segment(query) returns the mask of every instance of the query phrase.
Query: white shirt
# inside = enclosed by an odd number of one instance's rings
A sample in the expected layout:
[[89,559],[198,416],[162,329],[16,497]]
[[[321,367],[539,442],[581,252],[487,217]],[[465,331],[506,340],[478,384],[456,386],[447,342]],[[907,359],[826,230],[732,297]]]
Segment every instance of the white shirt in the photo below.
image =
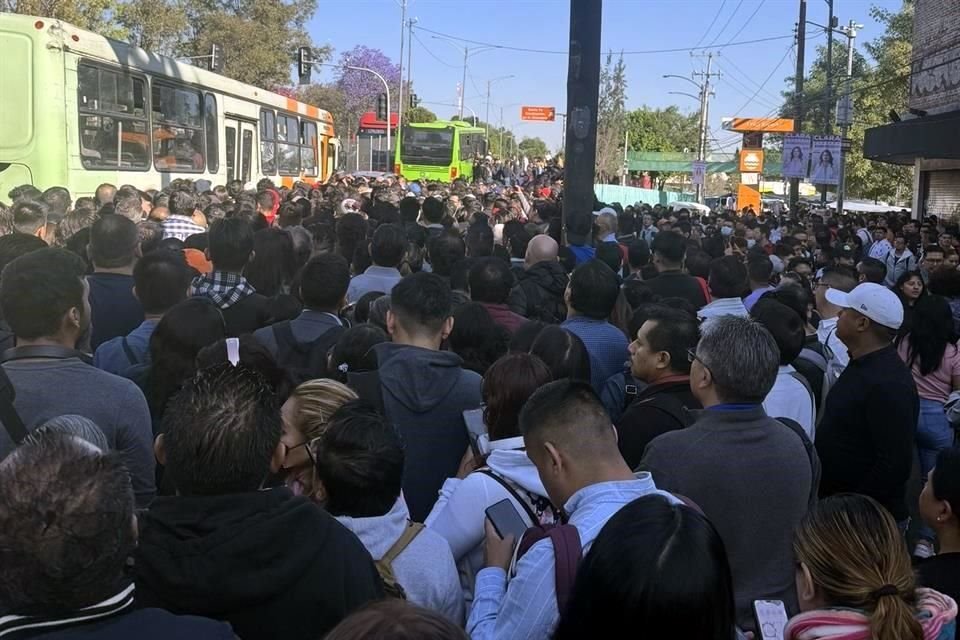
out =
[[700,309],[697,316],[701,319],[704,319],[726,315],[731,315],[741,317],[748,317],[749,314],[740,298],[720,298],[714,300],[709,304]]
[[803,383],[793,375],[797,372],[791,365],[779,366],[775,384],[763,402],[763,406],[768,415],[775,418],[788,418],[797,422],[804,430],[810,439],[814,440],[815,415],[814,400]]
[[846,367],[849,362],[849,356],[846,345],[841,341],[837,335],[837,324],[838,318],[821,319],[817,329],[818,340],[832,351],[834,360],[842,367]]
[[892,246],[886,238],[884,238],[879,241],[872,244],[869,251],[869,257],[880,260],[884,260],[889,252],[893,250]]

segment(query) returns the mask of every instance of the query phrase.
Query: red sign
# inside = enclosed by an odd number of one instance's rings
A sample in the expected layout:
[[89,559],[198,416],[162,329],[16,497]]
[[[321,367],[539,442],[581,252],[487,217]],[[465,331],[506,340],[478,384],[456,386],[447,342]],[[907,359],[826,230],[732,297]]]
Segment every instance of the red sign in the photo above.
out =
[[555,116],[556,112],[554,107],[536,106],[521,106],[521,120],[528,121],[534,121],[551,122],[555,121]]

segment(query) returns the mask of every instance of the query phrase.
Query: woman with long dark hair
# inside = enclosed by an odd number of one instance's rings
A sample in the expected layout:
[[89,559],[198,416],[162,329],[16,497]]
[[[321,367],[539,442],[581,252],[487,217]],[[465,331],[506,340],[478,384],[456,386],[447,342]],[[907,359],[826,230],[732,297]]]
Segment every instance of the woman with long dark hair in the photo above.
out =
[[[897,339],[898,353],[911,370],[920,398],[920,413],[915,440],[919,452],[922,477],[926,478],[933,466],[938,452],[953,445],[954,433],[944,413],[944,406],[951,392],[960,389],[960,350],[957,345],[952,315],[949,304],[944,297],[927,295],[916,303],[909,332]],[[928,557],[933,554],[934,531],[923,525],[914,555]]]
[[489,313],[480,303],[470,302],[457,308],[453,313],[454,321],[453,329],[449,337],[450,348],[463,359],[463,368],[471,370],[482,376],[493,362],[507,352],[510,338],[509,333],[495,323]]
[[581,339],[574,334],[556,325],[550,325],[543,329],[534,341],[530,349],[530,353],[537,356],[546,363],[553,376],[553,380],[567,378],[591,383],[591,366],[589,354]]
[[602,637],[601,629],[616,630],[640,638],[685,638],[701,640],[732,640],[736,637],[734,596],[731,574],[723,542],[713,525],[700,513],[687,505],[671,504],[663,496],[653,495],[640,498],[624,506],[605,524],[578,569],[571,599],[553,635],[554,640]]
[[955,601],[960,600],[960,446],[941,450],[937,457],[936,465],[929,475],[919,500],[919,513],[925,523],[936,530],[939,544],[938,554],[920,562],[917,566],[918,578],[922,584],[952,597]]
[[244,270],[244,276],[257,292],[270,298],[281,294],[290,293],[290,286],[296,274],[296,264],[293,239],[288,232],[275,228],[268,228],[254,233],[254,256]]

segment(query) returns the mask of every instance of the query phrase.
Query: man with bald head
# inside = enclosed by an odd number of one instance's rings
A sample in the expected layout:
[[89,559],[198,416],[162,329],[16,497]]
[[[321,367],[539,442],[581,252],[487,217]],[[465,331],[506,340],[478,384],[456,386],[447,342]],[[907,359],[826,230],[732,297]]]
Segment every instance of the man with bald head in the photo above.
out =
[[530,240],[525,256],[524,271],[513,288],[508,301],[511,311],[532,320],[537,320],[554,324],[562,322],[566,317],[566,306],[564,300],[564,294],[568,281],[568,276],[557,258],[559,248],[557,242],[549,236],[540,234]]

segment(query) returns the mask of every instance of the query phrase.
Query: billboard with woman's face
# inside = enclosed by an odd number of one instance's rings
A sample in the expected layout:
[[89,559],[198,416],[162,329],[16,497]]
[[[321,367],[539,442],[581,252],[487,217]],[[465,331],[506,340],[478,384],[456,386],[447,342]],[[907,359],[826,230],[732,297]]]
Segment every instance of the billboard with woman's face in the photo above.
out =
[[839,181],[839,168],[842,160],[841,139],[837,136],[813,136],[811,150],[810,175],[810,182],[816,184],[828,184],[837,185]]
[[811,140],[810,135],[800,134],[788,134],[784,136],[782,172],[783,178],[805,178],[808,174],[808,165]]

